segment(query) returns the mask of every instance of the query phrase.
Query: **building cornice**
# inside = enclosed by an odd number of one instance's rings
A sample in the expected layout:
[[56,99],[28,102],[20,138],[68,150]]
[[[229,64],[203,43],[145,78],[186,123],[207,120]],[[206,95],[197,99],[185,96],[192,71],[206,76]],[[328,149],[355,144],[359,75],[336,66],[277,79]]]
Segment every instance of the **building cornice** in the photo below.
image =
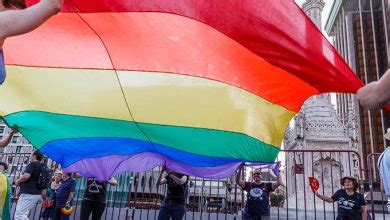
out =
[[339,14],[340,9],[343,2],[343,0],[334,0],[333,4],[332,5],[331,10],[328,17],[326,21],[325,28],[325,30],[329,36],[332,36],[332,30],[336,19],[338,14]]

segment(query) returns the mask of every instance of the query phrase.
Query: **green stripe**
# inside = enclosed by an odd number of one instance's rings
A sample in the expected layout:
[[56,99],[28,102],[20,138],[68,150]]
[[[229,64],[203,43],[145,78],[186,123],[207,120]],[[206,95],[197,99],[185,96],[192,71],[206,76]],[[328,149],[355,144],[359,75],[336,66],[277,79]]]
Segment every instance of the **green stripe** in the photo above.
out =
[[140,131],[134,122],[108,119],[66,115],[34,111],[26,111],[12,114],[5,117],[6,122],[12,125],[18,125],[20,131],[35,147],[39,149],[49,142],[56,140],[74,138],[99,137],[116,137],[131,138],[148,141],[144,132],[152,142],[160,144],[196,154],[208,156],[236,158],[250,161],[273,162],[279,151],[279,148],[262,142],[252,137],[243,134],[217,130],[198,128],[137,123],[143,132]]

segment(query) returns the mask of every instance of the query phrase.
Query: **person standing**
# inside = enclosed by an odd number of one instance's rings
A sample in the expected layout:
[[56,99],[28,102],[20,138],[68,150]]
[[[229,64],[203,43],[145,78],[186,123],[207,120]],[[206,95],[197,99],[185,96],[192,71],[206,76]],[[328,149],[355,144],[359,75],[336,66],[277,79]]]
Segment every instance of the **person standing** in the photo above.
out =
[[[173,220],[182,220],[186,212],[186,200],[188,193],[188,181],[189,177],[188,176],[169,169],[163,167],[163,168],[159,176],[157,181],[157,185],[167,184],[167,194],[161,206],[160,205],[160,210],[158,216],[158,220],[169,220],[171,216]],[[163,179],[162,176],[165,171],[167,174]]]
[[[88,178],[87,181],[86,189],[83,200],[81,206],[80,220],[88,220],[90,215],[92,214],[92,220],[100,220],[106,206],[106,188],[107,182],[98,181],[93,178]],[[108,181],[108,184],[113,185],[113,186],[118,184],[117,183],[116,179],[112,178]]]
[[40,198],[42,194],[42,190],[38,188],[38,184],[39,178],[41,172],[42,162],[44,156],[37,150],[31,154],[30,159],[31,162],[28,164],[23,174],[16,180],[15,185],[20,187],[20,195],[16,206],[15,215],[15,220],[24,220],[28,219],[28,215],[30,211]]
[[67,173],[63,172],[63,180],[62,182],[56,191],[56,200],[55,219],[58,220],[68,220],[70,216],[70,215],[65,214],[60,210],[65,207],[70,207],[74,197],[74,195],[76,184],[75,180],[72,178],[71,173]]
[[55,196],[56,198],[55,192],[59,187],[61,183],[62,179],[62,172],[58,170],[54,173],[54,179],[48,188],[46,193],[43,198],[42,206],[43,208],[42,212],[40,216],[42,220],[50,219],[54,219],[55,215]]
[[5,162],[0,162],[0,201],[2,204],[0,203],[0,219],[3,220],[9,220],[11,219],[10,210],[11,212],[10,206],[11,208],[11,186],[9,182],[8,176],[7,174],[8,166]]
[[[252,176],[252,182],[244,182],[241,178],[244,166],[243,162],[240,167],[236,176],[236,182],[243,190],[248,192],[247,195],[247,200],[244,211],[243,220],[263,220],[270,219],[270,207],[269,196],[270,192],[274,191],[278,186],[282,184],[281,178],[279,174],[277,176],[277,183],[267,183],[262,181],[261,169],[254,169]],[[277,169],[279,168],[280,162],[277,163]]]
[[366,202],[364,199],[363,195],[357,192],[358,186],[357,178],[352,177],[348,176],[344,177],[340,180],[341,185],[345,188],[337,191],[330,197],[328,196],[322,195],[315,191],[315,195],[322,200],[329,203],[337,202],[338,206],[338,211],[337,220],[367,220],[367,213]]

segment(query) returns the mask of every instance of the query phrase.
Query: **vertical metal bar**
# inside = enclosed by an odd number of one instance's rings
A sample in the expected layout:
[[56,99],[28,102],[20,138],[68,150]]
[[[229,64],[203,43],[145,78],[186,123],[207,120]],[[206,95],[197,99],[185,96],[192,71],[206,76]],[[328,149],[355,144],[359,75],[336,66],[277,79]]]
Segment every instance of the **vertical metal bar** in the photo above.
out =
[[197,195],[196,194],[197,179],[197,177],[195,177],[195,178],[194,182],[195,180],[194,189],[194,195],[193,199],[194,203],[194,207],[192,213],[192,219],[194,219],[195,210],[196,206],[196,204],[198,204],[196,200]]
[[138,193],[139,178],[139,174],[138,171],[135,175],[134,186],[134,195],[133,208],[132,217],[134,220],[135,213],[136,208],[137,210],[137,204],[136,204]]
[[[278,199],[277,213],[277,218],[280,219],[280,206],[279,201]],[[281,161],[279,157],[279,155],[278,153],[277,160],[277,161]],[[280,169],[279,167],[278,174],[279,176],[280,174]]]
[[[387,55],[388,63],[387,68],[390,68],[390,48],[389,43],[390,45],[389,38],[389,34],[387,24],[388,23],[387,18],[388,13],[387,15],[385,0],[382,0],[382,4],[383,16],[383,20],[385,36],[386,45],[387,51]],[[388,5],[389,6],[390,8],[390,5]],[[389,2],[388,4],[390,4]]]
[[208,205],[207,209],[208,207],[208,219],[210,220],[211,206],[212,206],[211,202],[212,194],[211,195],[212,189],[212,181],[210,178],[209,183],[210,184],[209,191],[209,195],[208,199],[209,199]]
[[297,196],[298,192],[297,187],[296,170],[296,164],[297,166],[296,159],[296,153],[294,150],[293,154],[294,168],[294,179],[295,183],[294,181],[295,191],[295,209],[296,219],[298,219],[298,203]]
[[201,204],[199,205],[201,205],[200,209],[201,207],[200,212],[200,219],[204,218],[203,217],[203,211],[204,195],[204,185],[205,181],[204,183],[204,178],[202,178],[201,193]]
[[[230,179],[226,178],[226,184],[225,197],[226,201],[225,199],[225,220],[227,220],[227,215],[228,211],[229,201],[231,199],[228,199],[228,195],[230,196],[230,193],[228,194],[228,188],[227,184],[229,184],[229,180]],[[245,166],[244,168],[244,173],[245,171]]]
[[[331,164],[330,164],[331,180],[331,186],[332,196],[334,193],[333,178],[333,164],[332,151],[330,154],[330,160]],[[336,204],[332,203],[333,219],[335,220],[335,205]],[[339,164],[341,164],[340,162],[339,160]]]
[[121,213],[123,206],[124,197],[125,193],[124,195],[125,192],[126,178],[128,174],[127,172],[122,175],[120,175],[120,179],[118,180],[118,184],[121,183],[122,183],[121,196],[121,200],[119,205],[120,209],[119,210],[118,217],[122,216],[121,215]]
[[369,180],[369,184],[371,200],[371,206],[372,210],[371,211],[373,220],[375,220],[375,210],[373,200],[373,190],[372,181],[373,183],[371,172],[371,168],[370,170],[371,164],[371,155],[373,154],[371,154],[367,156],[367,166],[369,169],[368,168]]
[[[322,194],[325,194],[325,188],[323,182],[324,184],[323,171],[323,167],[322,156],[322,152],[320,152],[320,162],[321,172],[321,176]],[[326,212],[325,203],[323,200],[322,204],[323,202],[323,207],[324,219],[326,219]]]
[[[317,219],[316,203],[316,197],[313,193],[314,210],[314,216],[315,220]],[[313,178],[314,176],[314,168],[313,170],[314,166],[314,161],[313,154],[315,153],[311,152],[311,162],[312,168],[311,170]]]
[[[108,211],[110,205],[110,201],[107,201],[106,206],[107,204],[107,207],[104,213],[104,219],[107,219]],[[107,190],[107,192],[110,192],[110,185]],[[109,193],[106,194],[109,196]]]
[[[364,69],[365,81],[366,84],[369,83],[368,79],[368,75],[366,55],[365,40],[364,31],[364,27],[362,11],[363,11],[362,7],[361,0],[358,0],[359,6],[359,12],[361,35],[362,42],[363,58]],[[370,137],[371,153],[373,153],[374,152],[373,139],[372,120],[371,116],[371,112],[372,111],[368,110],[368,115],[369,129]],[[377,175],[375,174],[374,174],[375,176]]]
[[[151,170],[150,172],[145,173],[146,180],[145,181],[145,188],[147,187],[149,189],[149,193],[147,193],[147,199],[148,203],[147,212],[147,219],[149,219],[150,209],[151,209],[152,191],[151,192],[152,184],[151,185],[150,181],[152,177],[150,177],[153,175],[153,171]],[[151,174],[150,175],[149,177],[147,177],[147,173]]]
[[[111,220],[113,220],[113,218],[115,210],[116,203],[118,191],[118,187],[119,189],[118,185],[114,186],[113,186],[109,184],[105,184],[108,185],[111,189],[114,188],[114,192],[113,190],[114,195],[113,199],[112,206]],[[118,175],[117,174],[116,178],[119,184],[119,180],[120,176]],[[107,206],[106,210],[108,208]],[[120,206],[119,208],[121,208]]]
[[301,152],[302,156],[302,165],[304,169],[303,172],[303,191],[305,200],[304,205],[305,220],[307,219],[307,213],[306,198],[306,186],[305,171],[306,173],[305,166],[305,152]]
[[237,188],[238,190],[237,184],[234,184],[234,218],[236,218],[238,214],[237,201],[237,190],[238,192]]
[[133,173],[132,171],[130,175],[129,179],[130,177],[129,185],[129,189],[127,201],[126,208],[127,206],[126,211],[126,219],[130,218],[129,217],[129,212],[131,204],[131,199],[132,187],[134,179],[133,177]]
[[218,180],[217,192],[218,198],[218,202],[216,216],[217,214],[216,220],[220,219],[219,218],[220,206],[220,201],[219,203],[220,197],[219,191],[220,189],[220,180]]
[[[285,175],[285,181],[287,185],[286,188],[286,208],[287,206],[286,210],[287,220],[289,219],[289,209],[288,200],[289,202],[288,195],[288,176],[289,170],[287,167],[285,170],[286,174]],[[287,155],[291,153],[286,151],[285,154],[286,154],[286,158],[290,158]]]

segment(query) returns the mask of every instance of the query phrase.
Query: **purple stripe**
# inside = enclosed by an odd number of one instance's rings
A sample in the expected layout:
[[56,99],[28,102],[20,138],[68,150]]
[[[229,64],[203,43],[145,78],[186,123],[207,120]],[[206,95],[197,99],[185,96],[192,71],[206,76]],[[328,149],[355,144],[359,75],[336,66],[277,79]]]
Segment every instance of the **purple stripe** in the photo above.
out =
[[[166,165],[168,168],[187,175],[206,178],[219,179],[229,177],[236,171],[240,164],[240,162],[235,162],[213,167],[200,167],[190,166],[162,156],[159,154],[147,152],[128,156],[114,155],[98,158],[90,158],[81,160],[63,169],[66,172],[78,173],[84,177],[93,177],[99,180],[107,180],[119,173],[128,171],[135,172],[141,172],[150,170],[158,166]],[[255,165],[266,165],[263,163],[258,163]]]
[[5,65],[4,60],[3,51],[0,47],[0,83],[1,85],[4,81],[6,76]]

